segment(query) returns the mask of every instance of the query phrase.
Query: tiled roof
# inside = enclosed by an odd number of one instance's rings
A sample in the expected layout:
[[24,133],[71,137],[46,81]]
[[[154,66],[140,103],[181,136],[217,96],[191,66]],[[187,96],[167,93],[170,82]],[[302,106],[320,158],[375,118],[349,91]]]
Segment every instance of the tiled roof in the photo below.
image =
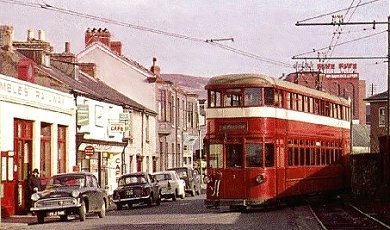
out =
[[366,101],[371,101],[386,100],[388,99],[388,95],[387,91],[380,93],[372,96],[365,99],[363,100]]

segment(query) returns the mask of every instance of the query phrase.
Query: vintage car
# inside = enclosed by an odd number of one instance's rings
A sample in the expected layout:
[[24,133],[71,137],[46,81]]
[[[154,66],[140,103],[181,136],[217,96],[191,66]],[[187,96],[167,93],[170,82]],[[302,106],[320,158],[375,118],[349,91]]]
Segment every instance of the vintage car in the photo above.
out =
[[185,187],[186,192],[190,193],[191,196],[194,196],[196,194],[201,194],[201,180],[198,171],[188,167],[175,167],[177,168],[173,168],[167,169],[171,171],[176,171],[180,178],[181,180],[182,178],[185,182],[186,188]]
[[155,179],[160,187],[160,193],[161,197],[167,199],[171,199],[176,202],[176,198],[179,197],[182,199],[186,198],[185,197],[185,181],[179,178],[179,177],[175,171],[160,171],[162,172],[157,172],[153,174],[154,179]]
[[149,173],[142,172],[133,173],[125,174],[119,177],[118,182],[118,187],[114,190],[113,197],[113,202],[117,205],[117,210],[121,210],[123,205],[127,205],[130,209],[134,203],[135,204],[141,203],[146,204],[150,207],[154,202],[156,205],[160,205],[161,199],[159,191],[159,186]]
[[76,173],[65,173],[52,176],[47,183],[45,190],[31,194],[32,206],[30,210],[36,214],[38,223],[44,223],[44,217],[50,215],[59,215],[60,219],[64,221],[68,219],[68,215],[78,215],[81,222],[84,221],[86,217],[86,213],[97,213],[101,219],[105,216],[108,203],[108,199],[107,194],[104,189],[100,188],[97,179],[93,174],[84,172],[80,172]]

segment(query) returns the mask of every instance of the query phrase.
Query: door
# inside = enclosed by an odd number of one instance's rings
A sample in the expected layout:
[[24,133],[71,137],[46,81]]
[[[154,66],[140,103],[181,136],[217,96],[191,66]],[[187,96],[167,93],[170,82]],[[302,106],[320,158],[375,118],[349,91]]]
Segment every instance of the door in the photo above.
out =
[[2,182],[4,191],[3,192],[3,198],[1,199],[2,217],[8,217],[16,213],[17,195],[16,189],[17,187],[17,180],[15,179],[14,166],[14,157],[15,155],[13,151],[9,151],[11,152],[1,152]]
[[16,204],[15,202],[16,209],[16,213],[21,214],[25,214],[29,210],[30,206],[30,199],[31,193],[28,188],[28,180],[29,174],[32,170],[31,161],[32,163],[32,121],[21,120],[15,119],[14,126],[14,148],[15,152],[14,159],[15,163],[14,168],[15,178],[14,176],[14,181],[16,185],[15,191],[17,195]]
[[242,199],[246,198],[246,171],[244,167],[244,153],[242,144],[226,144],[225,147],[225,169],[222,173],[221,178],[221,185],[219,185],[223,188],[221,191],[221,199]]

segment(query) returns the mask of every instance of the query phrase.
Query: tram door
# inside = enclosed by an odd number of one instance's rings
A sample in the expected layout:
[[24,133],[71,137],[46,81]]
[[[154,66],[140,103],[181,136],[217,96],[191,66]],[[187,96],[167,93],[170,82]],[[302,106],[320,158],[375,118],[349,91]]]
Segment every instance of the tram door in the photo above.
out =
[[225,144],[225,169],[221,176],[221,187],[223,188],[221,191],[221,198],[232,199],[246,198],[246,171],[244,167],[244,153],[242,144]]

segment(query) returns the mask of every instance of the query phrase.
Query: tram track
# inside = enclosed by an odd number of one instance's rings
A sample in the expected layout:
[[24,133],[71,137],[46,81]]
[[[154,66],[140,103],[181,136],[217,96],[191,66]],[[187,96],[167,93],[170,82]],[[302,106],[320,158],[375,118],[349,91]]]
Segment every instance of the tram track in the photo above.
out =
[[360,230],[365,229],[369,230],[370,229],[390,229],[390,226],[358,209],[358,208],[349,203],[345,203],[341,200],[338,200],[325,203],[310,203],[310,207],[313,214],[317,220],[324,230],[352,229],[356,229]]

